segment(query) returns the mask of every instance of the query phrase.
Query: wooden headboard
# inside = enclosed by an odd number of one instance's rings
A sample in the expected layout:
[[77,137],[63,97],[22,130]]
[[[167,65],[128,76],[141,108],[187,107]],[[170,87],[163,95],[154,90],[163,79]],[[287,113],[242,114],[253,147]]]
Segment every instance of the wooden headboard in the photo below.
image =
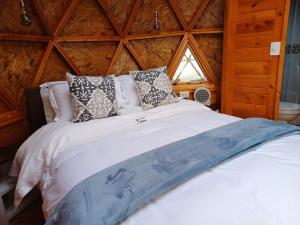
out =
[[43,105],[42,100],[40,94],[40,88],[33,88],[31,89],[27,89],[25,90],[28,119],[30,128],[30,132],[32,133],[34,132],[41,127],[46,124],[46,122]]

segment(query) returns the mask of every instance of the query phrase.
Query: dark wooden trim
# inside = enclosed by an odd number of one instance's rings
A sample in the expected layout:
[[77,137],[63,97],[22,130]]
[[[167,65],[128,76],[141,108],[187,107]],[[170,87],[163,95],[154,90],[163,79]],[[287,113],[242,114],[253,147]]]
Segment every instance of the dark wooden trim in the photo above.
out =
[[77,75],[81,75],[80,69],[76,66],[73,62],[65,52],[64,50],[59,43],[55,42],[54,41],[54,45],[63,58],[71,68]]
[[72,1],[67,10],[66,11],[66,12],[59,21],[54,30],[52,34],[55,36],[57,36],[69,19],[73,12],[77,6],[79,2],[79,0],[72,0]]
[[123,32],[122,35],[123,38],[128,35],[129,32],[135,19],[142,2],[142,0],[136,0],[135,4],[130,15],[129,19]]
[[143,61],[138,55],[130,44],[127,40],[124,40],[124,43],[131,54],[134,58],[136,62],[137,62],[141,69],[146,69],[145,63]]
[[106,15],[108,19],[117,33],[119,35],[123,34],[122,33],[121,29],[119,25],[115,19],[114,15],[113,14],[109,8],[108,4],[106,0],[97,0],[98,2],[101,6],[105,12]]
[[33,87],[37,86],[39,83],[45,68],[52,51],[53,47],[54,46],[53,41],[49,41],[49,42],[45,51],[41,59],[41,61],[39,65],[38,69],[34,77],[33,81],[31,85]]

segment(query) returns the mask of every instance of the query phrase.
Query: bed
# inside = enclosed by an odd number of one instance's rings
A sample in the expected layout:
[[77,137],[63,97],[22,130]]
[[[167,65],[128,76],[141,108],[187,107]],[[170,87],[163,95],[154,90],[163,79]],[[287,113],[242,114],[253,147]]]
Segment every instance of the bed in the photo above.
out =
[[[44,216],[48,219],[62,199],[79,183],[94,174],[117,163],[160,147],[224,125],[239,121],[239,118],[214,112],[201,104],[187,100],[181,100],[177,103],[161,106],[147,111],[137,110],[129,113],[125,112],[118,116],[76,124],[68,122],[51,123],[40,128],[23,144],[17,153],[10,173],[19,177],[15,199],[17,205],[36,184],[42,193]],[[259,146],[255,151],[251,151],[227,161],[196,176],[161,196],[149,202],[134,213],[127,219],[120,224],[124,225],[188,225],[192,224],[219,225],[245,225],[249,224],[290,225],[300,225],[300,133],[279,138]],[[42,124],[44,119],[40,118]]]

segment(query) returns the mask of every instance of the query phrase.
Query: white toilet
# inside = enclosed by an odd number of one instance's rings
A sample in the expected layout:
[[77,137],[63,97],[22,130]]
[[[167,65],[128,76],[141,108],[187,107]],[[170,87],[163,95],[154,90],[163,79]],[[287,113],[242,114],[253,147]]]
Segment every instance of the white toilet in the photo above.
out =
[[280,102],[280,109],[279,116],[279,120],[298,125],[300,125],[300,104],[285,102]]

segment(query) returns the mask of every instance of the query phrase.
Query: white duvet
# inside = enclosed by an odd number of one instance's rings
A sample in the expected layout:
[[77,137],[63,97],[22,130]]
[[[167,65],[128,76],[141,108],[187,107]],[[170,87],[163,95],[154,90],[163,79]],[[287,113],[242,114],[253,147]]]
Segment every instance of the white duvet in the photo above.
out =
[[[15,196],[15,203],[19,204],[21,200],[35,185],[39,185],[43,199],[43,209],[46,218],[50,216],[58,203],[68,191],[82,180],[103,169],[126,159],[161,146],[238,120],[237,118],[213,112],[200,104],[183,100],[176,104],[167,105],[143,112],[139,112],[98,120],[81,123],[61,122],[51,123],[43,127],[31,136],[21,147],[17,153],[10,174],[19,176]],[[300,225],[300,134],[281,138],[263,145],[258,149],[227,162],[196,177],[147,205],[132,215],[122,225],[249,225],[286,225]],[[145,122],[137,123],[136,119],[143,117],[147,118]],[[97,141],[97,147],[93,146],[93,141]]]

